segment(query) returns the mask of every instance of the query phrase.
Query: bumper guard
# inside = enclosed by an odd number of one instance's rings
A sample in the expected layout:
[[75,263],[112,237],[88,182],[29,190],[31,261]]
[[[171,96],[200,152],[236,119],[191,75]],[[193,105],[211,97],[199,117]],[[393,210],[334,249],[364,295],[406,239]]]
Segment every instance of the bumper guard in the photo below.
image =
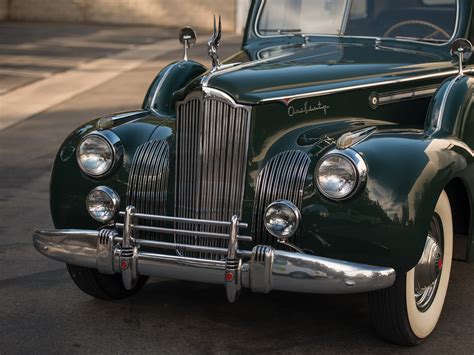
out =
[[[248,227],[234,216],[230,222],[222,222],[140,214],[136,212],[134,206],[130,206],[120,214],[124,216],[124,224],[116,223],[114,227],[98,230],[36,230],[33,236],[34,247],[43,255],[70,264],[96,269],[102,273],[108,274],[121,273],[124,285],[128,289],[133,288],[139,275],[155,276],[167,278],[225,285],[228,300],[235,303],[242,287],[248,288],[254,292],[265,293],[275,290],[327,294],[342,294],[368,292],[389,287],[394,283],[396,275],[392,268],[379,267],[331,259],[302,253],[282,251],[266,245],[256,245],[251,251],[238,249],[238,242],[242,240],[251,241],[251,237],[239,236],[239,229]],[[217,238],[228,239],[228,249],[137,239],[132,237],[134,231],[138,230],[176,235],[192,235],[199,238]],[[136,219],[170,222],[183,222],[187,224],[229,227],[229,234],[210,233],[148,226],[135,224]],[[222,255],[222,260],[211,260],[140,251],[141,246],[165,249],[215,253]]]

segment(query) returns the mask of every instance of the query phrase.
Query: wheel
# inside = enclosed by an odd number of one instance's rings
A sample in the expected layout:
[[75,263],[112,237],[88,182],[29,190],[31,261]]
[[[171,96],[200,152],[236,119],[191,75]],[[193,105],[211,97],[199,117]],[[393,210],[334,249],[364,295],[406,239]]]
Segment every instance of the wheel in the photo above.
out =
[[93,297],[104,300],[113,300],[122,299],[132,295],[139,291],[145,284],[149,277],[140,276],[135,287],[128,291],[123,285],[122,278],[120,274],[109,275],[100,273],[97,270],[84,267],[67,264],[67,269],[72,279],[78,288],[87,294]]
[[417,266],[405,274],[398,276],[394,285],[387,289],[373,292],[369,294],[369,301],[372,321],[376,331],[380,337],[387,341],[401,345],[416,345],[428,337],[436,327],[443,308],[448,287],[452,263],[453,245],[453,235],[452,216],[450,204],[447,194],[443,191],[437,203],[430,226],[423,254]]

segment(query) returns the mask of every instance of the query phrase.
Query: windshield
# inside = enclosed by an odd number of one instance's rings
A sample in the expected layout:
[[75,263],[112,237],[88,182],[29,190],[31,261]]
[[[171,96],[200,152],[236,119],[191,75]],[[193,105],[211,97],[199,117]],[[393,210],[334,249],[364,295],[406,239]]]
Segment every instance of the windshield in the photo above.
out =
[[457,17],[457,0],[406,0],[402,1],[384,0],[268,0],[262,2],[262,6],[257,26],[258,35],[264,36],[310,34],[335,35],[409,39],[440,43],[447,42],[452,36],[455,30]]

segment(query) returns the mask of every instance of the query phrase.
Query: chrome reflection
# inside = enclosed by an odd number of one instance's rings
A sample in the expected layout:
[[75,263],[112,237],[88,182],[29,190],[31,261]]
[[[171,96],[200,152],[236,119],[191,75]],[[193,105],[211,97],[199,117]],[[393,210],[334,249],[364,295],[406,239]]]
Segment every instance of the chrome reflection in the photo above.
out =
[[418,309],[423,312],[427,310],[431,305],[436,295],[443,268],[443,230],[439,215],[435,214],[431,223],[429,232],[421,259],[415,268],[415,276],[414,280],[415,286],[415,299]]
[[[238,240],[249,238],[238,235],[238,230],[247,226],[234,216],[230,222],[222,222],[202,220],[185,220],[189,223],[202,224],[221,224],[225,226],[231,226],[229,234],[222,237],[227,241],[227,248],[217,248],[201,246],[185,245],[191,249],[209,249],[215,252],[221,252],[227,256],[227,260],[210,260],[162,254],[158,252],[164,248],[176,248],[176,244],[163,242],[142,240],[133,238],[133,231],[142,227],[136,223],[139,219],[148,218],[170,221],[175,217],[161,216],[147,216],[135,213],[133,205],[126,208],[124,225],[115,225],[123,230],[122,237],[116,228],[110,228],[99,231],[75,230],[37,230],[33,236],[34,244],[37,250],[44,255],[66,263],[97,269],[102,273],[121,273],[125,287],[130,287],[139,275],[155,276],[194,281],[225,284],[229,301],[235,302],[241,287],[249,288],[253,291],[266,293],[272,290],[277,290],[312,293],[340,294],[366,292],[390,287],[394,283],[396,275],[392,268],[367,265],[326,258],[312,255],[276,250],[270,246],[257,245],[251,251],[238,249]],[[193,231],[156,228],[158,232],[175,233],[188,233]],[[139,248],[143,246],[151,248],[144,252]],[[184,222],[181,218],[176,221]]]

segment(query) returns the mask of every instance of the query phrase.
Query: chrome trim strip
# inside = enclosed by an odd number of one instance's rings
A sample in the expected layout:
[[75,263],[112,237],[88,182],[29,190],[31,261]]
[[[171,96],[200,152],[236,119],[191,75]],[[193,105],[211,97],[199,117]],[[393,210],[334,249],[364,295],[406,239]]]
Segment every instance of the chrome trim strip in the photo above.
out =
[[162,78],[158,84],[153,94],[153,96],[149,106],[150,110],[156,114],[157,114],[156,109],[155,111],[156,102],[158,95],[160,92],[162,87],[170,73],[173,67],[171,64],[166,70]]
[[227,249],[223,248],[204,246],[185,244],[165,242],[148,240],[138,240],[138,239],[134,241],[140,245],[149,247],[153,247],[162,249],[175,250],[179,250],[183,251],[184,250],[188,252],[206,253],[211,253],[221,255],[227,255]]
[[[141,218],[160,221],[176,222],[180,222],[194,224],[211,225],[225,227],[230,227],[232,222],[219,221],[211,220],[207,220],[184,218],[174,217],[155,215],[136,213],[135,215],[137,218]],[[239,228],[248,228],[248,224],[239,222]],[[121,210],[118,215],[124,216],[127,214]]]
[[390,93],[386,93],[379,96],[379,105],[382,105],[394,103],[406,100],[415,99],[424,97],[431,96],[435,93],[439,86],[437,85],[432,87],[410,91],[395,93],[396,92]]
[[133,117],[137,119],[149,114],[149,112],[145,110],[140,110],[136,111],[126,112],[122,113],[103,117],[98,120],[96,125],[98,131],[101,131],[112,128],[117,125],[123,123],[128,123],[128,119]]
[[[204,237],[218,239],[229,240],[229,234],[207,232],[203,232],[192,230],[184,230],[169,228],[147,226],[132,224],[131,226],[132,230],[143,231],[147,231],[156,233],[173,234],[193,236],[196,238],[200,237]],[[250,242],[252,241],[252,237],[248,236],[244,236],[238,235],[237,238],[239,240]],[[117,223],[114,226],[118,229],[124,229],[126,224]],[[136,242],[142,239],[134,239]],[[139,217],[135,215],[137,218]],[[179,220],[177,217],[177,221]]]
[[[288,57],[294,53],[286,53],[279,56],[255,60],[239,64],[234,65],[224,68],[223,69],[221,65],[221,69],[213,71],[209,71],[201,80],[201,85],[203,89],[209,88],[208,86],[211,79],[220,75],[233,72],[238,70],[269,61],[283,58]],[[236,102],[233,99],[231,100]],[[214,89],[218,91],[220,90]]]
[[[399,102],[408,100],[412,100],[422,98],[433,96],[438,89],[440,85],[434,85],[419,87],[406,90],[394,91],[382,93],[373,93],[369,98],[369,103],[374,109],[380,106]],[[375,100],[374,99],[378,102],[376,104],[371,100]]]
[[459,75],[452,80],[447,88],[442,101],[438,115],[438,118],[436,122],[436,126],[434,132],[432,133],[436,133],[441,130],[442,124],[443,121],[446,108],[447,101],[450,94],[456,82],[463,77],[465,76],[463,75]]
[[[415,81],[433,79],[451,75],[458,74],[459,70],[452,70],[448,71],[442,72],[441,73],[421,75],[412,77],[389,80],[381,82],[343,87],[333,89],[323,90],[293,95],[272,97],[260,100],[259,103],[266,103],[271,102],[280,101],[284,102],[288,104],[295,100],[308,98],[312,98],[322,96],[355,90],[372,88],[382,86],[398,84]],[[471,68],[464,71],[464,74],[469,74],[474,72],[474,68]]]
[[352,10],[352,6],[353,0],[347,0],[346,4],[342,21],[344,21],[343,22],[340,29],[339,36],[342,36],[345,32],[347,28],[347,24],[349,19],[351,10]]
[[[305,33],[306,36],[329,37],[336,38],[340,37],[349,38],[371,39],[380,41],[387,40],[421,44],[420,43],[432,46],[438,46],[436,47],[446,46],[452,42],[456,38],[459,31],[461,12],[460,0],[456,0],[457,2],[456,17],[456,21],[454,29],[451,38],[444,43],[433,43],[414,40],[407,39],[387,38],[382,37],[360,36],[342,36],[326,34],[311,34]],[[256,37],[264,39],[265,38],[288,37],[288,35],[277,35],[265,36],[259,33],[258,26],[261,14],[266,0],[262,0],[256,17],[254,23],[253,30]]]

